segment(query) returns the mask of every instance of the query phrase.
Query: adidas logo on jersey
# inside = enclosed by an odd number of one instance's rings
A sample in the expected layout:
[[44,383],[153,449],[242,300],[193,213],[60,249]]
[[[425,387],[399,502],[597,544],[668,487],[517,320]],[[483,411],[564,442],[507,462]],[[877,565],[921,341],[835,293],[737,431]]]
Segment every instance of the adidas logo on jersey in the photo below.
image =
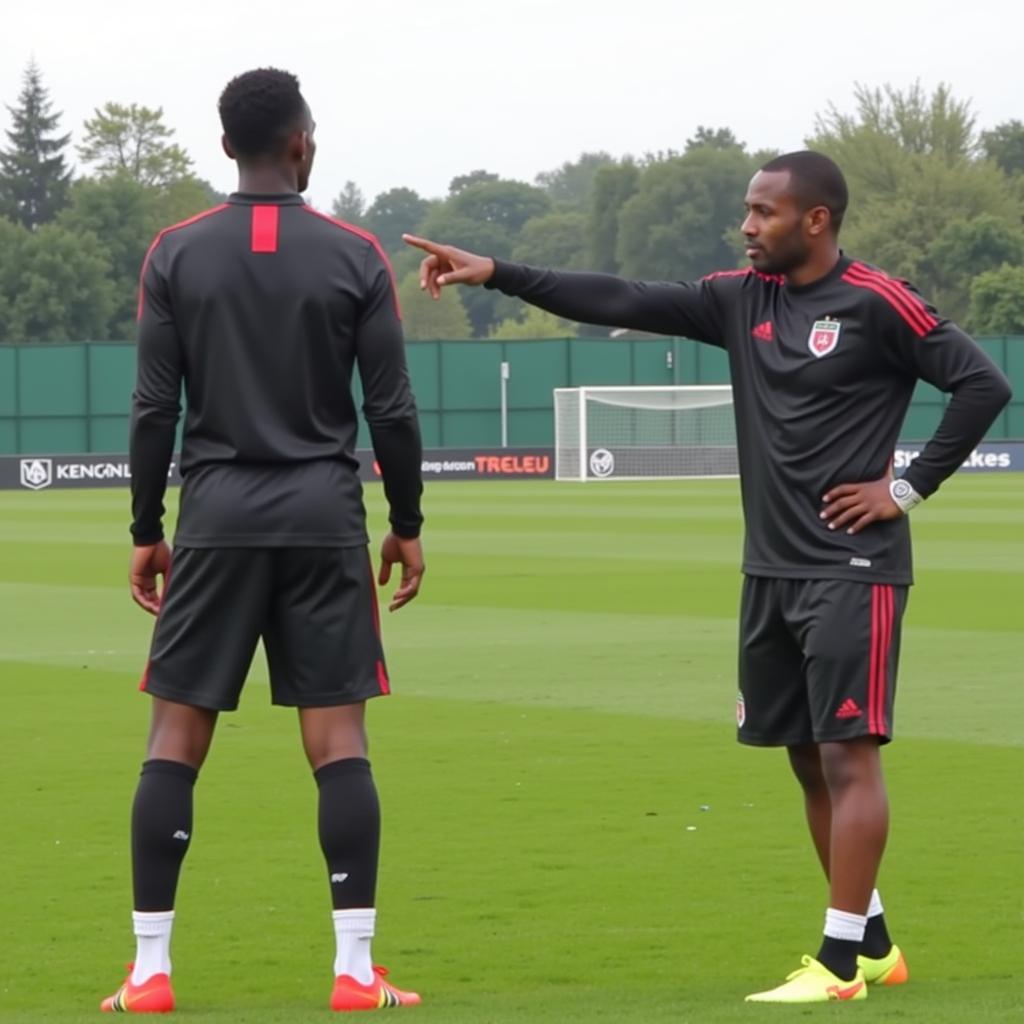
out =
[[770,342],[774,340],[773,326],[771,321],[766,321],[757,325],[752,329],[751,334],[754,339],[765,342]]
[[836,713],[835,718],[842,720],[851,719],[861,717],[863,713],[854,700],[847,698],[841,705]]

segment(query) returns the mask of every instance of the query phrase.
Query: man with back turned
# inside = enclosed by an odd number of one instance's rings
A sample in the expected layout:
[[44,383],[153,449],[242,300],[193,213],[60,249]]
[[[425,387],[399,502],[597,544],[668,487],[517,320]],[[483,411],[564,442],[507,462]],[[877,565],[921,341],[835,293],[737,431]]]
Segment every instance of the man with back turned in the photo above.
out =
[[[364,411],[390,508],[390,529],[381,546],[380,584],[400,565],[402,578],[389,606],[395,611],[417,596],[424,569],[420,542],[421,444],[393,280],[386,257],[372,236],[313,211],[303,200],[315,152],[314,122],[293,74],[262,68],[234,78],[219,98],[224,150],[238,164],[239,188],[225,203],[160,233],[145,258],[139,303],[138,366],[130,442],[133,508],[131,586],[135,601],[158,617],[142,689],[152,697],[152,729],[131,816],[136,960],[126,983],[102,1004],[105,1011],[158,1012],[174,1009],[169,951],[178,876],[192,836],[192,792],[221,712],[234,710],[259,639],[266,650],[273,703],[297,708],[304,749],[319,788],[319,835],[331,891],[337,948],[331,1005],[334,1010],[373,1009],[419,1003],[419,995],[394,988],[371,962],[381,812],[366,750],[365,701],[389,692],[355,447],[357,430],[352,373],[362,378]],[[186,404],[181,463],[183,482],[173,558],[162,533],[163,501],[183,386]]]

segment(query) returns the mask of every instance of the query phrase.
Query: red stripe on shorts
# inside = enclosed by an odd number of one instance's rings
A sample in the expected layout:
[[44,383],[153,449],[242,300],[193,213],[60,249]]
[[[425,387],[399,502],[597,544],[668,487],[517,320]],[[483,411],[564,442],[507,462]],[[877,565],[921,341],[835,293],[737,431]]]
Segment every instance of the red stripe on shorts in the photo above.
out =
[[870,734],[876,734],[875,705],[878,671],[878,657],[880,628],[879,599],[879,589],[878,585],[873,585],[871,593],[871,622],[870,659],[868,689],[868,729]]
[[[173,552],[172,557],[168,564],[168,568],[164,578],[164,582],[163,589],[160,595],[161,606],[161,610],[166,599],[167,591],[170,584],[172,567],[173,567]],[[151,663],[151,656],[147,661],[138,688],[139,692],[146,692],[150,673]],[[156,624],[159,620],[159,610],[154,623],[154,635],[156,628]]]
[[[372,563],[368,559],[368,569],[369,575],[374,629],[379,643],[381,642],[381,627],[379,605]],[[376,663],[377,680],[383,695],[388,695],[391,691],[386,669],[382,660],[378,659]]]
[[869,733],[873,735],[886,735],[888,731],[885,713],[885,706],[888,681],[888,663],[892,637],[894,606],[893,588],[888,585],[872,585],[872,622],[871,655],[868,701]]
[[891,654],[894,619],[894,588],[890,585],[884,585],[884,615],[885,635],[882,656],[882,684],[879,697],[878,714],[881,735],[887,735],[891,729],[886,716],[887,693],[889,686],[888,673]]

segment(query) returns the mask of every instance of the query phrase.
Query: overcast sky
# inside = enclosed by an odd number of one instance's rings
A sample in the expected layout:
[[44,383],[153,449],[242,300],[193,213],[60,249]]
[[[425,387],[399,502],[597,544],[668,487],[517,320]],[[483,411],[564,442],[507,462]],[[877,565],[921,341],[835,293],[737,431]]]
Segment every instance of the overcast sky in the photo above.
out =
[[317,122],[318,157],[309,195],[324,208],[350,178],[371,198],[391,186],[409,186],[428,196],[444,195],[451,177],[479,167],[526,181],[586,151],[605,150],[617,156],[681,147],[699,124],[730,127],[751,148],[798,149],[829,101],[851,110],[854,83],[908,85],[918,78],[929,90],[944,80],[973,105],[981,128],[1024,115],[1020,59],[1024,4],[983,0],[861,0],[850,2],[683,0],[505,0],[499,4],[477,0],[309,0],[294,4],[182,0],[174,5],[120,0],[6,3],[0,21],[0,101],[15,102],[27,60],[36,58],[65,127],[80,141],[82,121],[107,100],[161,107],[200,175],[224,192],[234,188],[233,167],[220,152],[216,99],[228,77],[255,66],[275,65],[298,73]]

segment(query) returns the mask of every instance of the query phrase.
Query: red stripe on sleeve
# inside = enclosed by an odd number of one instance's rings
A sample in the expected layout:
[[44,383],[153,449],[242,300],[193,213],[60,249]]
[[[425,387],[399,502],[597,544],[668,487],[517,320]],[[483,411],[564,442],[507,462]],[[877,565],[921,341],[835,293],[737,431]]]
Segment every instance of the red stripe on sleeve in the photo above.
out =
[[278,241],[279,207],[275,205],[254,205],[252,209],[251,230],[251,251],[257,253],[272,253],[277,251]]
[[842,279],[847,283],[873,291],[885,298],[919,337],[923,337],[939,323],[927,310],[923,302],[900,282],[879,272],[869,270],[860,264],[852,264],[844,274]]
[[163,237],[165,232],[161,231],[151,244],[145,255],[140,272],[137,303],[137,320],[141,320],[144,302],[144,280],[146,271],[153,252]]
[[348,223],[329,216],[308,206],[301,207],[311,214],[359,237],[371,243],[383,262],[390,276],[392,296],[397,318],[401,320],[402,316],[397,293],[397,285],[392,266],[388,257],[377,238],[371,233]]
[[171,232],[188,226],[198,221],[228,208],[229,204],[223,203],[179,223],[170,226],[160,231],[149,247],[144,258],[140,272],[137,308],[137,319],[141,319],[144,299],[144,290],[143,286],[146,269],[153,252],[165,235]]

